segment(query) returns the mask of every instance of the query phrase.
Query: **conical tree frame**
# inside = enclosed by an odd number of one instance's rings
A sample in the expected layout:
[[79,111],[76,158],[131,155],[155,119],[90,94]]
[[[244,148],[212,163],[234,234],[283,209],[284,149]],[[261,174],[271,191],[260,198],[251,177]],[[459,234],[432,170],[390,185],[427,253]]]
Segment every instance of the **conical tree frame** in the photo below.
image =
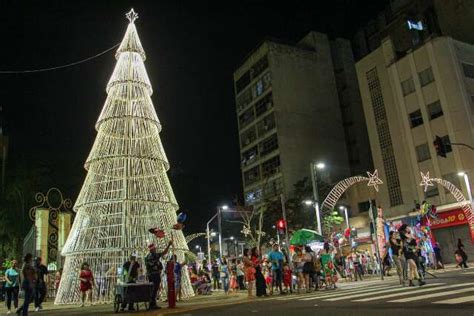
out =
[[[80,302],[79,274],[82,263],[87,262],[90,266],[95,278],[96,286],[93,290],[93,300],[107,302],[113,301],[119,270],[133,252],[138,253],[140,263],[145,270],[144,260],[149,242],[154,242],[160,251],[165,248],[172,235],[174,240],[172,251],[177,255],[180,262],[184,261],[184,254],[189,251],[182,231],[173,230],[172,226],[176,223],[176,212],[179,208],[166,173],[170,167],[159,136],[161,126],[151,99],[152,89],[144,64],[146,56],[141,44],[134,22],[137,17],[133,10],[127,16],[130,21],[125,35],[116,53],[117,63],[106,88],[107,98],[96,125],[98,134],[85,164],[87,175],[74,207],[77,214],[70,233],[62,252],[65,257],[62,279],[55,300],[55,304],[67,304]],[[187,269],[183,267],[182,291],[184,297],[194,296]],[[159,227],[165,231],[165,238],[157,239],[147,231],[152,227]]]

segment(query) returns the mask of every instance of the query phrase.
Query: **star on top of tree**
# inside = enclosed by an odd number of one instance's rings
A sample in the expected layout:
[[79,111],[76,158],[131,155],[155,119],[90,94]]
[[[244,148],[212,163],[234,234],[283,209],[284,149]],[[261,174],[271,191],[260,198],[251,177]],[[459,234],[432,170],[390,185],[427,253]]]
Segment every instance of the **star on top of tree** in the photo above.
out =
[[376,191],[378,192],[379,190],[378,185],[383,184],[383,182],[378,176],[378,171],[376,168],[373,173],[367,172],[369,179],[367,186],[373,186]]
[[134,23],[135,20],[138,19],[138,14],[134,11],[133,7],[126,15],[126,18],[131,22],[129,23]]
[[426,174],[423,174],[423,172],[420,172],[420,173],[422,180],[420,184],[420,186],[424,186],[424,192],[427,192],[428,187],[430,186],[434,186],[434,184],[433,184],[428,171]]

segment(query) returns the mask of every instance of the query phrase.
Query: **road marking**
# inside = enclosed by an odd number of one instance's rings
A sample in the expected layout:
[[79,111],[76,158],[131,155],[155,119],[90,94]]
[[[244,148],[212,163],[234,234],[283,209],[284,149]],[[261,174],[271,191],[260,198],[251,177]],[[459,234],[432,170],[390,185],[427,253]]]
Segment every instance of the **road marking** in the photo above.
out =
[[[402,293],[400,293],[385,295],[377,297],[355,300],[357,302],[364,302],[383,299],[406,295],[408,293],[408,294],[412,293],[416,295],[420,293],[424,293],[437,290],[442,290],[459,287],[468,285],[472,285],[474,283],[462,283],[464,284],[447,285],[442,287],[438,287],[433,289],[415,288],[417,289],[408,292]],[[423,286],[426,287],[430,284]],[[440,283],[443,284],[445,283]]]
[[[357,294],[362,292],[359,290],[348,290],[346,291],[339,291],[331,293],[327,293],[320,295],[315,295],[310,297],[298,299],[301,301],[305,301],[321,299],[332,297],[336,297],[348,294]],[[376,288],[371,288],[368,290],[364,292],[377,292],[377,291],[391,288],[395,287],[392,285],[388,285],[390,286],[380,286]]]
[[[328,290],[326,291],[322,290],[310,293],[311,294],[301,295],[303,296],[277,297],[273,298],[274,300],[278,300],[282,301],[298,299],[301,300],[310,300],[314,299],[315,296],[320,297],[327,297],[344,293],[352,293],[361,291],[358,289],[350,288],[344,289],[346,288],[340,288],[336,290]],[[391,287],[394,285],[383,284],[385,285],[377,285],[369,288],[369,290],[373,290]]]
[[[339,297],[327,299],[324,300],[326,301],[336,301],[340,300],[349,299],[367,296],[367,295],[371,295],[374,293],[359,293],[361,294],[356,294],[344,297]],[[394,288],[386,290],[379,291],[379,293],[387,293],[404,291],[404,293],[413,292],[414,292],[414,288],[412,287],[401,287],[397,288]],[[433,284],[429,284],[425,285],[425,287],[429,287],[438,286],[445,284],[446,283],[431,283]],[[381,296],[377,297],[372,297],[366,300],[375,300],[381,298],[385,298],[385,296]],[[364,301],[362,300],[357,300],[360,301]],[[426,289],[429,290],[431,289]]]
[[391,302],[409,302],[426,299],[443,296],[447,296],[457,294],[469,292],[474,292],[474,288],[467,288],[463,289],[460,289],[451,291],[436,293],[425,295],[414,297],[412,297],[401,299],[390,301]]
[[474,295],[470,296],[468,296],[456,298],[439,301],[433,302],[433,304],[457,304],[469,302],[474,302]]

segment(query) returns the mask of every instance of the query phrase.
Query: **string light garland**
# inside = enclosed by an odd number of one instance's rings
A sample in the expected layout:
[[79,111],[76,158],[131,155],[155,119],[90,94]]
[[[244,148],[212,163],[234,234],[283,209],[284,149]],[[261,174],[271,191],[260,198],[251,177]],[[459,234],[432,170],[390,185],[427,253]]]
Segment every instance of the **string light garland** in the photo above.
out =
[[26,70],[0,70],[0,74],[20,74],[33,73],[44,72],[62,69],[71,67],[77,65],[81,64],[99,57],[114,49],[120,45],[120,43],[119,43],[97,54],[87,58],[74,62],[63,65],[47,68],[36,69]]
[[[142,265],[147,252],[147,244],[153,240],[159,251],[163,251],[172,236],[174,240],[172,251],[177,257],[179,262],[184,262],[186,254],[190,254],[187,243],[182,231],[171,229],[177,221],[176,212],[179,207],[167,176],[169,165],[159,135],[161,127],[151,99],[152,89],[144,64],[145,54],[139,39],[134,22],[138,16],[133,10],[126,15],[130,22],[125,35],[116,53],[117,63],[106,89],[107,97],[101,113],[95,126],[98,134],[85,164],[87,175],[74,207],[77,214],[62,253],[66,257],[63,272],[63,276],[55,300],[56,304],[78,303],[80,299],[78,274],[81,264],[86,261],[91,267],[98,289],[93,291],[94,301],[111,302],[114,297],[114,290],[120,268],[132,253],[137,253]],[[183,298],[194,295],[187,268],[183,267],[181,284]],[[157,239],[149,233],[149,227],[156,227],[165,232],[164,238]]]

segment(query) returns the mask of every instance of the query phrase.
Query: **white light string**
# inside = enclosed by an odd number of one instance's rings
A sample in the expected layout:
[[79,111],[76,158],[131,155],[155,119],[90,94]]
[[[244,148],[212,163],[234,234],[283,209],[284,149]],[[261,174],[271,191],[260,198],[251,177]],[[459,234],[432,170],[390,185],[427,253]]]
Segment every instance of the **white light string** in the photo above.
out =
[[74,62],[59,66],[52,67],[48,68],[35,69],[27,70],[0,70],[0,74],[17,74],[34,73],[50,71],[55,70],[62,69],[74,66],[94,59],[101,56],[114,49],[120,45],[120,43],[117,44],[97,54],[87,58]]

